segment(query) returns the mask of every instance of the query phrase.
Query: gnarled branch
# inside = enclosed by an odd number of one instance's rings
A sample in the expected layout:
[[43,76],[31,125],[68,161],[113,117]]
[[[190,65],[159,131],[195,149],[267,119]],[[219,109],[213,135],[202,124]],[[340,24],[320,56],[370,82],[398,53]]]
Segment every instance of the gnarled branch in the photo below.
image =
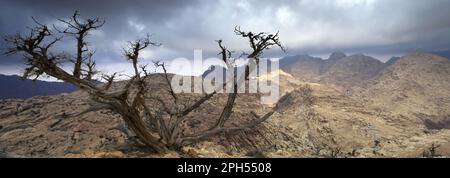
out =
[[92,19],[80,20],[78,11],[75,11],[70,20],[59,19],[57,20],[61,22],[66,25],[66,28],[63,30],[58,29],[56,26],[53,26],[58,32],[69,35],[74,36],[77,42],[77,52],[74,64],[73,76],[77,78],[80,78],[82,74],[82,66],[84,55],[84,53],[88,51],[87,47],[88,47],[85,37],[89,34],[90,31],[95,30],[101,27],[105,24],[105,20],[103,20],[97,17]]

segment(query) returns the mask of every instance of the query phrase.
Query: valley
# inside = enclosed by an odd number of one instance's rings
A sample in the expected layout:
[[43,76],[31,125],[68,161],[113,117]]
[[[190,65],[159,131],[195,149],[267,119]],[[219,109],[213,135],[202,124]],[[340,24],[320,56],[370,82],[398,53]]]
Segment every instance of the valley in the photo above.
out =
[[[135,138],[117,114],[104,110],[86,114],[80,117],[63,119],[59,116],[63,113],[81,111],[90,105],[84,99],[89,95],[82,90],[54,96],[36,96],[29,99],[9,99],[0,101],[0,154],[4,157],[425,157],[433,145],[439,145],[437,156],[449,157],[450,153],[450,92],[450,61],[442,57],[426,53],[412,53],[402,57],[389,66],[371,57],[360,54],[348,55],[336,51],[327,60],[306,56],[296,56],[281,60],[279,75],[280,92],[286,101],[273,116],[253,130],[245,130],[234,133],[225,133],[202,142],[162,154],[151,153]],[[220,114],[220,109],[227,102],[223,93],[215,96],[197,111],[190,113],[183,123],[183,132],[193,132],[197,129],[202,129],[214,123],[209,119]],[[239,125],[251,118],[250,110],[261,114],[269,110],[272,106],[259,104],[258,94],[243,94],[238,95],[230,125]],[[163,92],[167,87],[162,76],[154,74],[147,82],[152,92],[162,98],[171,96]],[[199,97],[199,94],[184,94],[183,98],[188,101]],[[124,82],[116,82],[113,87],[123,86]],[[270,77],[260,76],[259,80],[266,80]],[[150,102],[153,108],[159,104]]]

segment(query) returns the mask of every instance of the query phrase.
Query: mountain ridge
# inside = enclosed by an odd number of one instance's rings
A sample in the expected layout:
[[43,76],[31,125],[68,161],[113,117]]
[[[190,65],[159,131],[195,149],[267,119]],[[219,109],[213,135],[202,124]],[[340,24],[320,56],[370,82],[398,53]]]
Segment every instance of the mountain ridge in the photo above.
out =
[[42,81],[38,80],[34,81],[27,79],[24,80],[20,77],[16,75],[6,75],[0,74],[0,99],[24,99],[36,96],[46,96],[72,92],[78,89],[77,87],[67,83],[63,82],[54,82]]
[[445,58],[429,53],[411,53],[401,58],[395,63],[389,66],[375,77],[362,85],[357,90],[361,95],[361,97],[369,101],[372,106],[393,110],[401,113],[410,117],[414,117],[414,115],[428,115],[430,120],[434,117],[445,119],[450,113],[450,94],[447,89],[450,88],[450,61]]

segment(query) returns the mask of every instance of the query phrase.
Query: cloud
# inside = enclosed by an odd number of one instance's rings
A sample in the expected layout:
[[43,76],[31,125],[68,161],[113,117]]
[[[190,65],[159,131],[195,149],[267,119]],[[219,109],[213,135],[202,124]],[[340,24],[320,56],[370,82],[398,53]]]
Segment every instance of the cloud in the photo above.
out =
[[[290,54],[319,54],[330,53],[335,50],[385,55],[400,54],[416,49],[433,50],[450,48],[450,0],[340,0],[282,0],[278,1],[262,0],[219,0],[215,1],[197,0],[177,0],[173,1],[157,0],[145,0],[123,1],[118,0],[76,1],[43,0],[38,3],[30,0],[17,1],[11,0],[2,0],[0,4],[0,33],[3,35],[18,32],[24,32],[26,26],[32,25],[31,16],[37,17],[41,21],[48,24],[55,23],[56,18],[70,17],[74,10],[79,10],[83,17],[99,16],[105,18],[106,24],[101,30],[91,33],[88,40],[92,46],[97,52],[96,57],[100,65],[114,65],[125,64],[121,51],[127,41],[143,36],[147,33],[151,34],[154,41],[162,43],[162,47],[153,47],[143,53],[146,62],[152,59],[169,60],[179,57],[192,58],[194,49],[203,49],[205,57],[215,57],[218,49],[214,40],[223,39],[225,44],[234,51],[248,50],[247,41],[235,35],[233,31],[235,25],[239,25],[245,30],[272,32],[279,31],[282,42],[288,49]],[[0,65],[11,65],[20,60],[7,60],[12,62],[5,62],[4,59],[12,59],[2,55]],[[274,49],[266,53],[267,56],[280,56],[285,55],[278,50]],[[67,42],[60,47],[70,51],[74,44]],[[1,42],[1,47],[5,49],[5,44]],[[110,70],[115,67],[105,67]]]
[[144,24],[135,22],[136,21],[130,20],[129,19],[128,23],[130,26],[136,30],[136,32],[141,33],[145,30],[146,26]]

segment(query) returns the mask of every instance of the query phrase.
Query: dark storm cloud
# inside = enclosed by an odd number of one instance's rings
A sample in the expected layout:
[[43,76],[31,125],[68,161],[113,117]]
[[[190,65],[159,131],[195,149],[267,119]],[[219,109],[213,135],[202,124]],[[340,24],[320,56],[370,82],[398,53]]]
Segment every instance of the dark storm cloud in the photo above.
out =
[[[146,33],[154,33],[150,26],[161,26],[167,20],[171,18],[175,18],[181,9],[196,5],[196,1],[185,1],[181,0],[175,1],[166,1],[162,0],[158,1],[134,0],[130,1],[108,0],[85,1],[71,0],[62,1],[58,0],[45,0],[39,1],[23,0],[19,1],[7,0],[1,2],[0,21],[1,26],[0,29],[2,33],[9,34],[19,31],[26,30],[24,26],[32,26],[32,21],[30,17],[36,17],[40,21],[47,24],[57,23],[56,18],[66,18],[71,16],[75,10],[79,11],[83,17],[100,17],[105,19],[107,23],[105,25],[96,35],[91,41],[107,44],[111,44],[116,40],[130,40]],[[97,43],[94,45],[100,45]]]
[[[83,17],[104,17],[107,22],[102,29],[93,33],[88,39],[96,50],[96,59],[103,64],[107,64],[105,70],[114,69],[125,63],[120,52],[126,41],[134,39],[147,33],[153,34],[154,41],[163,43],[162,47],[150,49],[144,52],[143,57],[148,61],[154,59],[172,59],[178,57],[185,57],[192,58],[193,49],[203,49],[206,56],[215,56],[217,49],[214,39],[224,39],[226,45],[236,51],[248,49],[246,41],[234,35],[233,30],[234,26],[239,25],[244,29],[255,31],[280,32],[280,38],[291,54],[321,54],[330,53],[335,50],[341,50],[352,53],[365,53],[383,55],[399,55],[415,49],[428,50],[450,49],[450,0],[444,0],[283,0],[279,1],[259,0],[155,0],[107,1],[43,0],[39,1],[23,0],[1,0],[0,5],[0,33],[3,35],[25,30],[24,26],[32,25],[31,16],[37,17],[40,21],[50,24],[56,22],[55,18],[62,18],[69,17],[75,10],[79,10]],[[271,56],[279,56],[286,55],[275,49],[265,54]],[[5,66],[13,62],[5,62],[5,58],[13,58],[1,56],[0,66]],[[62,46],[68,50],[74,45],[66,41]]]

